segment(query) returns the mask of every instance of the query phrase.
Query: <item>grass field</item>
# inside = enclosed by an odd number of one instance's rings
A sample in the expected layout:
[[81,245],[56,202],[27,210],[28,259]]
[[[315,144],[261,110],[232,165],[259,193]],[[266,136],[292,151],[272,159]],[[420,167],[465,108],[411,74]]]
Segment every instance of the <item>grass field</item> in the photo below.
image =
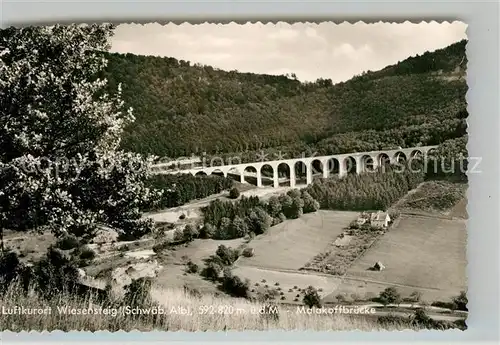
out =
[[255,255],[250,258],[240,258],[237,262],[237,266],[249,266],[263,268],[293,270],[297,270],[304,266],[307,262],[327,247],[330,242],[334,241],[337,237],[350,222],[357,217],[358,213],[354,212],[328,211],[321,210],[317,212],[303,215],[300,219],[288,220],[269,229],[267,233],[256,237],[249,245],[255,250]]
[[[345,281],[336,293],[357,293],[361,294],[369,292],[378,293],[385,286],[395,285],[400,290],[410,291],[418,290],[422,292],[423,299],[432,300],[438,299],[447,300],[466,288],[466,243],[467,237],[465,220],[452,220],[435,217],[402,215],[399,224],[388,232],[367,251],[347,272]],[[380,272],[368,270],[376,261],[380,261],[387,267]],[[358,279],[349,281],[350,277]]]

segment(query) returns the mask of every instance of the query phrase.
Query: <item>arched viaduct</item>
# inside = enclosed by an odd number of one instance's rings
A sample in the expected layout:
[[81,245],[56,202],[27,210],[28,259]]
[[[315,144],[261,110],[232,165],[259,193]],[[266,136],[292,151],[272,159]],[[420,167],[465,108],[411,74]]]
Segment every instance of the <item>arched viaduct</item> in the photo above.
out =
[[[274,187],[279,187],[280,179],[279,173],[287,169],[288,173],[289,185],[294,188],[297,177],[302,178],[307,186],[311,184],[315,176],[326,178],[336,174],[340,177],[344,176],[348,173],[361,173],[375,169],[379,166],[389,163],[392,164],[406,160],[428,155],[430,150],[434,149],[438,146],[423,146],[410,148],[365,152],[361,152],[323,156],[257,162],[238,164],[217,166],[197,167],[189,169],[164,171],[158,170],[156,174],[178,174],[182,173],[195,175],[202,174],[208,175],[215,174],[226,176],[239,176],[240,182],[245,183],[245,176],[250,176],[256,178],[256,185],[259,187],[263,186],[263,181],[269,182]],[[156,166],[157,170],[162,167]]]

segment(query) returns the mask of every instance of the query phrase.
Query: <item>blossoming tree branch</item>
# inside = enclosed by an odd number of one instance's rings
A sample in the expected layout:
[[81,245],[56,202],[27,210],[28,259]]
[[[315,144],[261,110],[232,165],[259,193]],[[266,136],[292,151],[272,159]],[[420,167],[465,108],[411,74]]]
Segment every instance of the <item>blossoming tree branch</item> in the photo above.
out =
[[58,25],[50,27],[31,27],[0,30],[0,229],[31,230],[49,229],[57,235],[67,233],[90,238],[100,224],[117,228],[124,236],[138,237],[153,229],[152,221],[141,218],[141,210],[157,202],[161,192],[147,188],[144,182],[149,177],[152,158],[120,150],[120,138],[125,127],[134,121],[132,110],[123,105],[120,85],[113,94],[108,93],[107,81],[101,77],[107,62],[102,53],[108,49],[108,40],[114,32],[111,25]]

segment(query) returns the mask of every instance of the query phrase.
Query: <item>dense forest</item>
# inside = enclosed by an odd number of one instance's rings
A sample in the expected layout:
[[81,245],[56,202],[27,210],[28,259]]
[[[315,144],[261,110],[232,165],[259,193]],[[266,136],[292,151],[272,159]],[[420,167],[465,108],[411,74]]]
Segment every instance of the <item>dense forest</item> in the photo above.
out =
[[109,87],[115,90],[119,82],[123,84],[123,98],[127,105],[133,107],[136,121],[126,132],[122,142],[124,148],[138,152],[173,157],[186,156],[205,152],[209,155],[243,155],[244,160],[254,160],[256,150],[287,152],[288,157],[315,152],[326,154],[437,144],[465,136],[467,115],[465,96],[467,89],[464,74],[467,62],[465,55],[466,40],[462,40],[445,48],[410,58],[376,72],[367,72],[348,81],[336,84],[327,79],[319,79],[315,82],[301,83],[293,77],[263,75],[221,70],[172,58],[105,53],[109,61],[105,76],[109,81]]
[[206,176],[193,176],[190,174],[180,174],[176,175],[153,175],[147,182],[148,187],[164,191],[158,204],[155,204],[153,209],[149,208],[143,209],[146,211],[151,211],[180,206],[192,200],[206,197],[210,195],[217,194],[232,187],[233,183],[232,179],[225,177],[216,175]]

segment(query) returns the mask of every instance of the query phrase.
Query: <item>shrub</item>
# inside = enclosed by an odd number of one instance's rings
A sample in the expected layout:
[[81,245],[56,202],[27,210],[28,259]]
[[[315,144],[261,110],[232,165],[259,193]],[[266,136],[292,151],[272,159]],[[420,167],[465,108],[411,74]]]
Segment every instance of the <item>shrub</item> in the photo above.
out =
[[174,241],[179,242],[179,241],[183,241],[184,239],[184,234],[183,230],[179,229],[176,229],[174,233]]
[[193,225],[189,224],[186,224],[183,230],[182,234],[182,238],[187,241],[191,241],[198,236],[198,232]]
[[79,279],[78,271],[74,261],[71,260],[58,250],[52,247],[50,247],[44,257],[39,261],[35,263],[29,274],[30,276],[31,283],[34,283],[35,289],[39,291],[45,298],[51,298],[66,291],[72,291],[74,290]]
[[70,250],[76,248],[80,245],[80,242],[76,236],[70,234],[66,234],[57,241],[55,246],[60,249],[63,250]]
[[238,258],[239,257],[239,253],[237,249],[233,249],[229,247],[227,247],[223,245],[219,245],[218,249],[216,250],[216,254],[220,259],[223,264],[224,265],[229,266],[233,264]]
[[180,220],[182,220],[186,218],[186,215],[185,214],[181,214],[179,217]]
[[130,249],[128,245],[124,245],[120,246],[118,250],[122,252],[125,252],[129,250]]
[[200,231],[199,237],[204,238],[204,239],[211,238],[213,237],[216,231],[216,230],[215,226],[209,223],[205,223]]
[[417,291],[413,291],[410,295],[409,297],[410,301],[415,303],[419,302],[422,296],[421,292]]
[[304,191],[302,191],[301,195],[303,202],[303,212],[306,213],[310,213],[319,210],[320,206],[319,202],[314,199],[308,192]]
[[237,199],[240,195],[240,194],[239,190],[235,187],[231,188],[231,189],[229,193],[229,198],[233,199]]
[[187,266],[187,272],[190,273],[197,273],[199,269],[198,265],[192,262],[193,261],[188,261]]
[[82,247],[80,252],[79,254],[79,258],[83,260],[87,260],[89,261],[93,260],[96,256],[96,254],[93,250],[88,247],[84,246],[85,247]]
[[236,297],[240,297],[249,298],[249,280],[242,281],[238,276],[234,276],[229,270],[225,270],[222,285],[223,290],[230,295]]
[[316,307],[321,308],[321,300],[317,290],[314,287],[310,286],[306,289],[303,299],[303,303],[309,307],[309,308]]
[[388,287],[380,293],[379,297],[379,301],[383,304],[385,305],[392,304],[399,304],[401,300],[401,297],[399,293],[395,287]]
[[23,266],[15,252],[7,250],[0,254],[0,294],[4,294],[11,282],[18,277]]
[[217,281],[219,278],[222,271],[222,268],[218,263],[214,262],[209,262],[202,271],[201,275],[206,278],[213,281]]
[[169,245],[168,241],[163,241],[163,242],[155,244],[152,248],[153,252],[155,252],[157,254],[161,253],[169,247]]
[[150,292],[151,286],[151,280],[146,278],[141,278],[132,280],[131,284],[125,286],[125,290],[124,301],[127,305],[137,307],[148,306],[151,302]]
[[465,291],[461,291],[461,292],[457,297],[453,298],[453,302],[456,306],[456,309],[459,310],[464,311],[468,311],[467,305],[468,303],[468,299]]
[[335,296],[335,298],[339,304],[340,303],[345,302],[345,296],[341,294],[339,294]]

